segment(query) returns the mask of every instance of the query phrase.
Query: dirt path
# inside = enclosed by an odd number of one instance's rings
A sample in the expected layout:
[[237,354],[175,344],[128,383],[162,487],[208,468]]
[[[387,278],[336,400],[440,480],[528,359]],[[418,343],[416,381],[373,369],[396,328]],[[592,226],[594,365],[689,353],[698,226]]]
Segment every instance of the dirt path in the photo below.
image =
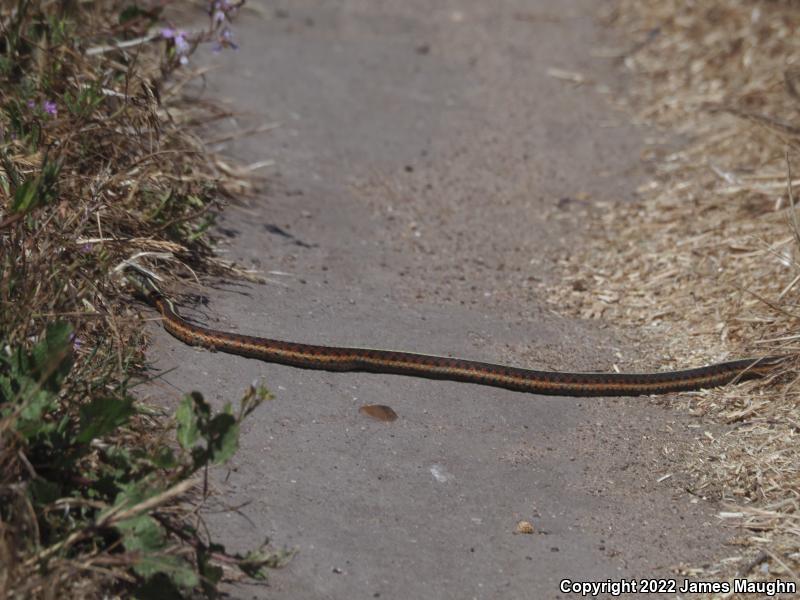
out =
[[[229,149],[247,163],[270,157],[278,163],[268,191],[252,206],[227,210],[220,223],[230,258],[271,273],[267,286],[226,285],[208,292],[209,305],[189,314],[216,327],[301,341],[397,348],[560,369],[606,369],[634,358],[624,340],[604,325],[563,319],[544,306],[537,284],[580,234],[581,227],[568,217],[575,203],[628,197],[640,175],[640,134],[607,107],[596,85],[618,85],[613,68],[590,53],[601,42],[591,16],[595,2],[450,2],[338,0],[294,0],[242,20],[238,34],[243,50],[214,59],[225,67],[209,77],[210,93],[283,124],[267,137],[238,141]],[[244,551],[267,538],[300,552],[287,568],[272,575],[270,588],[247,586],[233,590],[241,598],[556,598],[559,580],[666,576],[673,565],[714,555],[722,542],[712,523],[715,507],[684,492],[680,452],[702,428],[642,399],[598,400],[546,398],[462,384],[400,377],[303,371],[187,348],[153,327],[155,365],[169,370],[157,392],[176,399],[180,390],[200,389],[217,405],[236,399],[251,380],[263,377],[277,398],[248,420],[241,451],[229,470],[220,471],[229,505],[242,505],[241,514],[208,515],[212,530],[232,549]],[[359,405],[390,404],[401,417],[389,425],[358,414]],[[546,74],[551,67],[581,72],[594,83],[579,87]],[[534,535],[512,534],[521,519],[534,523]]]

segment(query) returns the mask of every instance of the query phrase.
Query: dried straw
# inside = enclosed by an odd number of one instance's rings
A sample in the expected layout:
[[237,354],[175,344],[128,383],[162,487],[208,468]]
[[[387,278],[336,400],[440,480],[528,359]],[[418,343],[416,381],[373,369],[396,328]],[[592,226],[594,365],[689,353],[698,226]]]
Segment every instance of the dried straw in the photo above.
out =
[[[643,156],[656,164],[653,179],[639,188],[637,202],[597,204],[582,215],[593,229],[585,245],[562,261],[563,278],[547,295],[574,314],[632,326],[645,333],[649,356],[664,357],[663,368],[700,364],[733,356],[768,354],[800,355],[800,227],[792,189],[800,183],[794,174],[800,148],[800,69],[800,7],[793,3],[732,0],[687,3],[676,0],[619,0],[606,19],[629,36],[631,49],[618,54],[625,67],[636,74],[632,96],[620,101],[639,120],[689,140],[679,151],[667,153],[660,149],[663,140],[654,140]],[[800,443],[800,389],[795,361],[773,380],[679,397],[677,404],[708,420],[727,425],[724,435],[699,440],[689,468],[695,475],[695,491],[724,502],[718,525],[731,532],[736,554],[708,569],[718,576],[797,579],[800,568]]]

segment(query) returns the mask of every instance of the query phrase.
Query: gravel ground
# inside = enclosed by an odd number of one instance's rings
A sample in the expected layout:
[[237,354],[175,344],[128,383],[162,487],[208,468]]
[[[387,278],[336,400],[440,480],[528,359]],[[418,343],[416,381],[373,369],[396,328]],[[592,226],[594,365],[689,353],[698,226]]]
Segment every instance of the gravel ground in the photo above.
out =
[[[226,149],[245,163],[275,159],[267,188],[257,199],[225,211],[218,226],[226,257],[260,270],[270,280],[265,286],[226,282],[204,292],[206,302],[183,312],[214,327],[298,341],[403,349],[563,370],[608,369],[634,360],[633,332],[618,332],[610,324],[567,319],[546,307],[539,283],[556,275],[555,264],[592,226],[568,217],[578,204],[628,200],[645,171],[639,157],[644,134],[608,106],[606,93],[623,85],[610,60],[594,57],[593,50],[619,43],[597,28],[592,14],[598,3],[571,1],[448,2],[339,0],[260,3],[239,22],[240,52],[218,54],[205,93],[250,114],[238,123],[280,122],[271,134],[235,140]],[[299,552],[266,586],[230,587],[232,597],[289,599],[424,598],[569,598],[558,591],[559,581],[672,576],[671,567],[717,556],[724,541],[715,523],[716,505],[687,493],[681,455],[703,427],[645,399],[568,399],[536,396],[464,384],[391,376],[304,371],[185,347],[154,326],[151,357],[159,369],[172,369],[149,391],[174,405],[182,392],[201,389],[216,406],[237,398],[251,380],[262,377],[277,397],[246,422],[240,454],[214,476],[223,502],[239,512],[207,514],[210,529],[232,550],[245,550],[269,539]],[[392,423],[378,422],[359,412],[363,404],[389,404],[400,417]],[[533,534],[514,534],[521,519],[533,524]],[[553,69],[583,74],[580,86]]]

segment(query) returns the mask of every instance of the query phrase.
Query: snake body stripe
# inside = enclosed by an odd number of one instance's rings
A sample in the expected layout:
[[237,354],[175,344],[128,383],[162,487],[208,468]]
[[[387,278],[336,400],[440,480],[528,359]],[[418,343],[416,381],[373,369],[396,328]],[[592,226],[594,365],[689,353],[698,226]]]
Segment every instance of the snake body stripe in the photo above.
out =
[[334,371],[355,371],[412,376],[466,382],[537,394],[580,397],[601,396],[634,396],[696,390],[721,386],[734,382],[762,377],[770,373],[782,357],[750,358],[714,364],[698,368],[666,372],[633,374],[539,371],[470,360],[389,350],[313,345],[242,335],[206,328],[190,323],[181,317],[167,298],[156,292],[147,297],[162,315],[164,328],[173,336],[186,344],[300,368]]

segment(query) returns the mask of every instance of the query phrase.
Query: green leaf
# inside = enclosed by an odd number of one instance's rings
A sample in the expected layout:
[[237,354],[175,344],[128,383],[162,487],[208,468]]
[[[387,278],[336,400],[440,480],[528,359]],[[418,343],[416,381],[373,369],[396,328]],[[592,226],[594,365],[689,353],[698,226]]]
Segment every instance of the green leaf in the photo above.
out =
[[129,419],[135,412],[132,398],[96,398],[87,405],[81,407],[80,412],[81,429],[76,439],[80,443],[88,443],[94,439],[102,437],[109,434],[129,421]]
[[37,176],[26,180],[26,181],[16,189],[11,207],[12,212],[19,213],[24,213],[34,208],[38,201],[38,191],[40,180]]
[[61,491],[59,485],[44,479],[37,478],[30,482],[28,488],[31,496],[37,504],[48,504],[53,502],[61,496]]
[[[128,509],[162,492],[165,488],[143,478],[142,480],[136,480],[128,484],[120,483],[118,487],[120,491],[117,494],[113,505],[102,511],[98,518],[102,520],[107,513],[113,510],[121,509]],[[133,522],[135,518],[127,520]]]
[[0,375],[0,405],[6,403],[10,402],[16,395],[12,382],[12,380],[8,377]]
[[141,16],[148,16],[148,13],[144,11],[135,5],[129,5],[122,10],[119,15],[118,19],[120,24],[124,24],[137,18]]
[[184,450],[191,450],[197,443],[200,436],[199,421],[195,411],[195,403],[192,395],[186,395],[182,400],[176,413],[177,429],[177,438],[179,443]]
[[151,25],[159,20],[161,14],[163,11],[163,7],[158,5],[158,3],[147,3],[152,5],[146,9],[140,8],[135,1],[124,8],[119,15],[119,23],[124,24],[130,21],[138,18],[147,19]]
[[179,463],[174,454],[171,448],[165,447],[160,447],[148,456],[152,465],[158,468],[171,469],[177,467]]
[[195,412],[202,423],[206,423],[211,416],[211,406],[207,403],[199,392],[193,390],[190,395],[194,403],[194,408]]
[[185,596],[170,580],[165,574],[157,574],[149,578],[140,586],[134,591],[134,597],[138,600],[185,600]]
[[[115,526],[123,536],[123,544],[127,550],[133,552],[140,551],[144,554],[163,550],[165,546],[165,535],[159,523],[147,514],[141,514],[135,517],[118,522]],[[141,573],[144,575],[151,573]]]
[[215,416],[211,421],[209,425],[209,448],[211,461],[216,464],[227,461],[238,449],[239,435],[239,425],[234,416],[226,412]]
[[161,525],[153,518],[148,515],[145,514],[119,522],[116,526],[123,537],[123,544],[128,552],[141,554],[134,566],[134,570],[143,577],[150,577],[160,573],[167,575],[178,587],[189,588],[198,585],[198,578],[191,565],[186,561],[176,556],[163,554],[167,544],[167,537]]
[[49,161],[45,158],[38,175],[32,176],[16,187],[11,207],[13,213],[26,213],[40,204],[45,204],[51,201],[57,194],[57,187],[61,166],[60,161]]
[[32,350],[33,366],[36,372],[33,376],[39,379],[53,391],[57,391],[72,366],[72,328],[67,322],[55,322],[48,324],[44,339],[39,341]]
[[199,584],[199,579],[191,564],[187,561],[177,556],[161,554],[156,554],[152,555],[142,555],[134,566],[134,570],[142,576],[147,577],[159,574],[164,574],[177,586],[185,589],[189,589],[193,588]]
[[20,397],[23,402],[22,408],[20,411],[20,421],[38,422],[43,414],[55,409],[56,405],[56,395],[47,390],[42,389],[33,381],[26,378],[20,391]]
[[214,590],[216,585],[222,580],[224,573],[222,568],[211,563],[211,560],[214,552],[219,552],[225,555],[225,550],[224,546],[211,542],[207,548],[202,545],[198,545],[197,552],[197,563],[200,574],[203,578],[203,586],[207,591]]
[[289,562],[296,552],[284,550],[274,551],[263,549],[249,552],[243,557],[237,554],[237,565],[242,572],[255,579],[260,580],[266,580],[267,576],[266,569],[272,569],[281,568]]

